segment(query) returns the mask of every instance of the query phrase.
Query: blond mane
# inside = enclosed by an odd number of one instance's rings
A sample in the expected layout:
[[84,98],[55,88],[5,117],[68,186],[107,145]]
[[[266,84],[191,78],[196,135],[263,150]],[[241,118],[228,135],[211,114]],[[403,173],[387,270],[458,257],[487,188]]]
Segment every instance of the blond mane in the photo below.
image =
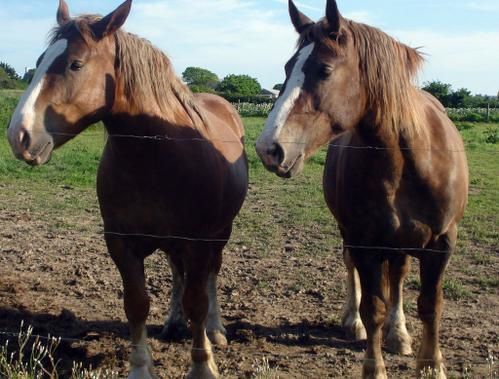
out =
[[[117,77],[122,82],[124,94],[132,109],[141,112],[151,108],[151,101],[156,104],[161,113],[160,117],[173,124],[179,117],[187,112],[195,125],[198,118],[203,119],[200,111],[195,103],[192,92],[176,75],[169,59],[166,55],[147,40],[119,29],[115,34],[117,58]],[[61,38],[76,31],[86,40],[95,38],[90,25],[101,19],[101,16],[91,15],[80,16],[61,26],[56,27],[52,32],[50,39],[52,43]]]
[[359,67],[362,79],[366,90],[368,109],[374,113],[376,124],[396,135],[402,131],[411,136],[418,135],[425,132],[422,121],[423,113],[420,107],[417,94],[419,90],[414,83],[415,76],[424,62],[424,58],[417,50],[397,41],[379,29],[343,18],[337,43],[327,32],[327,21],[323,20],[307,30],[301,36],[299,42],[300,44],[307,40],[311,40],[322,43],[330,47],[335,54],[340,55],[344,53],[341,47],[341,41],[344,37],[353,39],[353,47],[360,63]]

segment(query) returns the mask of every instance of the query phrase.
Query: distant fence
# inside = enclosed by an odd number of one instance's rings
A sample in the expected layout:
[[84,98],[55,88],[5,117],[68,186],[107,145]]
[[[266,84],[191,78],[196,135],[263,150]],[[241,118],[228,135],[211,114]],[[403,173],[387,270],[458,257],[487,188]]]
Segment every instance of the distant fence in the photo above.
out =
[[[468,122],[486,122],[499,123],[499,108],[446,108],[447,112],[452,121],[459,122],[465,121]],[[246,117],[267,117],[272,109],[274,102],[271,98],[264,102],[255,103],[250,101],[242,102],[232,102],[233,106],[237,109],[241,116]]]

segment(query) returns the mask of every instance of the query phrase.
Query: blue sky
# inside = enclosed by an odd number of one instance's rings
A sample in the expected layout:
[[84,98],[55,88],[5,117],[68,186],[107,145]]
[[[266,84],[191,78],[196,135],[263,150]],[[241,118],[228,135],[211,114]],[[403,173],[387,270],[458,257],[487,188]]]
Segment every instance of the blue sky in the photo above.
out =
[[[287,0],[134,0],[132,12],[125,28],[150,40],[168,54],[179,74],[188,66],[198,66],[210,69],[222,77],[228,74],[248,74],[258,79],[264,87],[270,87],[284,80],[283,66],[293,51],[296,38],[287,13]],[[499,87],[499,0],[338,0],[339,9],[345,17],[379,27],[403,42],[415,47],[421,46],[428,61],[419,77],[419,83],[436,79],[449,83],[456,89],[464,87],[475,93],[497,94]],[[44,50],[48,29],[54,25],[58,0],[0,0],[0,60],[10,63],[21,73],[25,67],[33,67],[38,55]],[[120,4],[122,0],[67,0],[72,14],[91,13],[106,14]],[[300,0],[296,3],[304,13],[315,20],[323,16],[326,0]]]

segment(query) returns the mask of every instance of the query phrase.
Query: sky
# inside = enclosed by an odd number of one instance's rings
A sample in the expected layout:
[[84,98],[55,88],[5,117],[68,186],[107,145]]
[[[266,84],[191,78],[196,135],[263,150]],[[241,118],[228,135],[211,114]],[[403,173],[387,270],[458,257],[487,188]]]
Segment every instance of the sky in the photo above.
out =
[[[125,29],[148,39],[170,57],[179,76],[188,65],[210,69],[221,78],[229,74],[246,74],[258,79],[264,88],[270,88],[284,80],[284,65],[293,53],[297,36],[289,20],[286,0],[134,0],[130,16],[125,25]],[[420,47],[426,58],[426,63],[418,78],[419,85],[434,79],[451,84],[454,89],[466,88],[477,94],[497,95],[499,87],[499,0],[337,0],[342,16],[378,27],[402,42],[414,47]],[[0,0],[0,60],[13,65],[21,75],[27,67],[33,67],[38,57],[45,50],[49,28],[54,26],[58,0]],[[121,4],[122,0],[67,0],[72,15],[87,13],[107,14]],[[324,16],[326,0],[296,0],[297,7],[312,19],[317,20]]]

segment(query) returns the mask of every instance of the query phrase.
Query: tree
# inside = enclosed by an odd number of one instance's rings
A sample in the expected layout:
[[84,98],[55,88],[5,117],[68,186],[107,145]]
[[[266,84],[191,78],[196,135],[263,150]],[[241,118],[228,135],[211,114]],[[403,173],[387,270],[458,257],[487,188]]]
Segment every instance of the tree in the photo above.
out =
[[29,69],[25,74],[22,79],[22,81],[27,82],[25,83],[30,83],[32,80],[34,76],[36,70],[34,69]]
[[272,88],[275,90],[281,91],[283,87],[283,84],[277,84]]
[[2,68],[8,76],[10,78],[14,80],[19,80],[21,79],[13,67],[8,64],[4,62],[0,62],[0,68]]
[[220,81],[217,75],[209,70],[197,67],[188,67],[182,74],[183,79],[191,89],[195,92],[212,92],[216,88]]
[[449,84],[443,83],[439,81],[434,81],[430,82],[426,82],[422,89],[427,92],[428,92],[437,98],[445,107],[449,107],[449,97],[451,93],[451,85]]
[[1,68],[0,66],[0,89],[17,89],[21,88],[21,84],[18,80],[12,79],[2,66]]
[[472,105],[470,99],[471,101],[471,92],[467,89],[463,88],[458,90],[451,93],[448,98],[449,100],[449,107],[456,108],[464,108],[469,107]]
[[258,95],[261,91],[261,86],[257,80],[247,75],[227,75],[217,87],[217,91],[223,93],[232,95],[243,96],[253,96]]

